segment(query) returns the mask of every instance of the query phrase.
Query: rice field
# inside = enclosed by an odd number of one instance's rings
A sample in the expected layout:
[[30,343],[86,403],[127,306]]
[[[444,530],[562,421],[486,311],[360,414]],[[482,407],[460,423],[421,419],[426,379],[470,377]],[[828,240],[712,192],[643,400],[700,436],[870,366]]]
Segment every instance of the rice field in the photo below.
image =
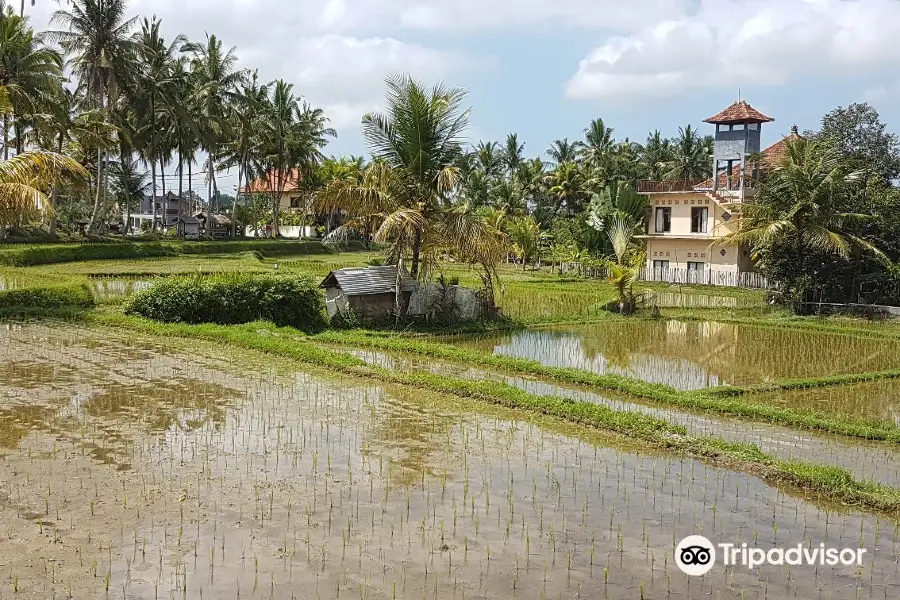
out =
[[724,385],[758,384],[780,380],[894,369],[900,366],[900,342],[822,332],[760,327],[712,321],[682,321],[673,320],[619,320],[593,324],[525,330],[509,333],[443,338],[447,342],[500,355],[536,360],[546,365],[577,368],[602,374],[611,373],[688,390]]
[[[690,434],[698,436],[716,436],[730,442],[755,444],[763,451],[787,460],[795,460],[843,468],[861,480],[871,480],[900,488],[900,447],[893,444],[858,439],[850,440],[837,436],[820,433],[801,432],[787,427],[757,423],[714,415],[696,413],[659,406],[651,402],[640,403],[628,396],[610,392],[600,393],[573,385],[562,385],[546,382],[536,378],[523,377],[395,353],[355,350],[354,354],[371,363],[391,369],[409,372],[426,371],[449,373],[468,379],[497,379],[534,394],[560,396],[580,402],[599,404],[615,409],[647,414],[685,427]],[[834,393],[836,389],[852,395],[856,386],[841,386],[825,390]],[[893,383],[894,389],[898,389],[897,382],[875,382],[880,384]],[[760,401],[759,395],[752,395],[749,400]],[[814,396],[816,391],[801,392]]]
[[[448,396],[297,367],[289,361],[244,350],[67,324],[48,325],[8,322],[0,329],[0,446],[6,475],[0,483],[0,596],[20,598],[879,598],[900,596],[899,529],[895,521],[778,489],[751,475],[649,450],[619,437]],[[673,547],[688,534],[702,534],[714,541],[770,547],[803,543],[867,548],[862,565],[719,567],[701,578],[684,575],[673,562]]]

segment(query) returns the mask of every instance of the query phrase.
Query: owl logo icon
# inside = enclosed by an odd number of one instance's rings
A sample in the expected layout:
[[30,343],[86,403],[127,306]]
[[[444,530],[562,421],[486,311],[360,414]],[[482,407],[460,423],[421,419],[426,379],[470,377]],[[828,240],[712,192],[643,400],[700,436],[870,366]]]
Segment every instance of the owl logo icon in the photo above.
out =
[[705,574],[715,565],[715,547],[707,538],[697,535],[692,535],[681,540],[675,549],[675,561],[679,568],[685,573],[692,576],[700,576]]

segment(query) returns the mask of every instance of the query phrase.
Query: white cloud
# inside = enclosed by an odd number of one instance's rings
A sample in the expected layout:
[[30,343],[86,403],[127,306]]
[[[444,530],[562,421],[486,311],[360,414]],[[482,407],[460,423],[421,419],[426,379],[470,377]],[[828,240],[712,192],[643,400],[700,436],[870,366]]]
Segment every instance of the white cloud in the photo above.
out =
[[[294,91],[316,106],[324,108],[333,126],[341,130],[358,128],[362,114],[379,106],[384,95],[384,78],[393,73],[404,72],[428,82],[440,79],[452,79],[458,72],[484,68],[485,59],[472,57],[463,52],[433,48],[388,36],[377,36],[365,31],[343,33],[349,29],[361,27],[366,13],[357,11],[358,0],[318,0],[314,2],[287,0],[137,0],[129,3],[129,13],[150,17],[154,14],[162,20],[163,34],[169,39],[182,32],[192,41],[205,39],[207,32],[216,34],[226,47],[235,46],[242,67],[258,69],[262,81],[280,78],[294,84]],[[37,29],[45,29],[53,11],[66,6],[46,1],[27,11]],[[372,3],[389,3],[395,0],[380,0]]]
[[591,98],[622,101],[646,98],[665,98],[699,87],[729,87],[782,84],[794,77],[844,75],[879,67],[892,68],[900,59],[900,3],[895,0],[704,0],[696,13],[676,20],[660,20],[630,35],[611,38],[581,60],[575,73],[566,85],[566,96],[573,98]]
[[[388,0],[398,11],[400,22],[404,26],[417,28],[454,30],[458,29],[509,28],[535,24],[542,25],[548,24],[595,28],[632,29],[645,22],[647,14],[653,14],[657,17],[667,18],[682,15],[689,0],[630,0],[627,4],[619,0]],[[357,4],[380,5],[370,0],[356,0]]]
[[896,100],[900,100],[900,79],[892,83],[888,83],[863,90],[863,97],[867,102],[874,103],[879,103]]

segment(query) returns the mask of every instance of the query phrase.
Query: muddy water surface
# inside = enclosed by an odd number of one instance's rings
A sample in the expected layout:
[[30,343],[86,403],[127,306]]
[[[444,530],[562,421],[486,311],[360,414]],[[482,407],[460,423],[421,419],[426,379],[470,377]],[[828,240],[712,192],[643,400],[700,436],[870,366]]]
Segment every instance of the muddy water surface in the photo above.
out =
[[[0,596],[55,598],[890,598],[900,596],[900,567],[896,559],[900,533],[893,522],[799,499],[745,475],[681,459],[644,452],[615,439],[450,398],[300,370],[269,357],[171,340],[124,339],[112,332],[71,326],[9,325],[0,334],[0,359],[22,363],[24,375],[0,383],[3,477],[0,486]],[[691,533],[702,533],[715,542],[746,542],[764,548],[801,543],[867,547],[869,557],[861,567],[715,568],[703,578],[688,578],[671,563],[674,543]]]

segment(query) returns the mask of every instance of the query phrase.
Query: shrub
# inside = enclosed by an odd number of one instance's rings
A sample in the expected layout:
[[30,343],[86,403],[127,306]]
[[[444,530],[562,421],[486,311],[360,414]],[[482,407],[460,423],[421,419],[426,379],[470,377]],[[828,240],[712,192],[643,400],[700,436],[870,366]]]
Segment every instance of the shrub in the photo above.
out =
[[7,311],[15,311],[20,310],[25,311],[64,308],[88,308],[94,306],[94,298],[87,285],[60,285],[56,286],[17,289],[0,291],[0,310]]
[[0,264],[12,266],[29,266],[91,260],[126,259],[172,256],[182,254],[229,254],[252,251],[270,255],[297,254],[324,254],[333,252],[320,242],[263,240],[259,241],[232,240],[230,241],[199,242],[164,241],[152,242],[96,243],[38,245],[0,250]]
[[264,274],[260,275],[225,275],[210,277],[171,278],[160,282],[148,289],[133,296],[126,304],[126,313],[135,314],[161,322],[237,324],[266,319],[280,326],[291,326],[309,332],[323,329],[325,325],[324,298],[311,278],[300,276]]

